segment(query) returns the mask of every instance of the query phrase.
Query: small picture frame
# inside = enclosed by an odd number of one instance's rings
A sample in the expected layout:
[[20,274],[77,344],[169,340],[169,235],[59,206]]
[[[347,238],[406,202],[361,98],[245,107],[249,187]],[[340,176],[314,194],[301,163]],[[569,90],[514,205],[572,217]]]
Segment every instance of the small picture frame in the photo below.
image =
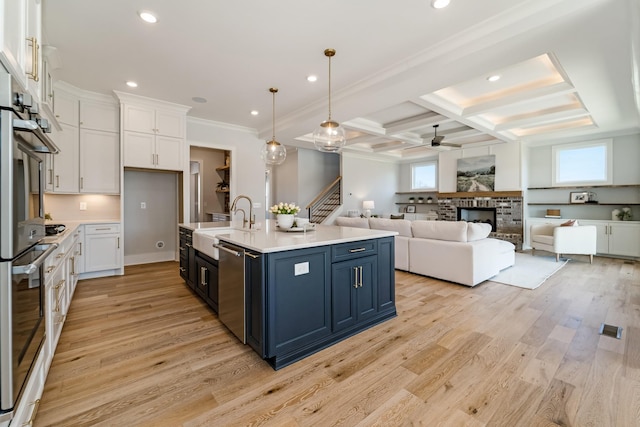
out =
[[406,209],[406,213],[415,213],[416,209],[416,206],[414,205],[407,205],[405,211]]
[[570,203],[573,204],[583,204],[587,202],[589,198],[589,193],[587,192],[570,192]]

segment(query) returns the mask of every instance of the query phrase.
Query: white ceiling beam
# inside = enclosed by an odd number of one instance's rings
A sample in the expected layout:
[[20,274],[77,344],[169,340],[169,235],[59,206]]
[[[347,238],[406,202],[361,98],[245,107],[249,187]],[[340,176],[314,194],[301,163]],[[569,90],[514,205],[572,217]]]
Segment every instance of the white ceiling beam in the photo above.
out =
[[576,92],[576,90],[570,83],[563,82],[552,85],[528,90],[505,96],[489,101],[464,108],[461,115],[465,117],[480,115],[498,109],[516,105],[530,103],[535,100],[539,100],[552,97],[556,97]]
[[430,112],[416,116],[388,123],[383,125],[386,130],[387,134],[395,134],[401,132],[409,131],[427,126],[431,126],[435,124],[440,124],[452,121],[452,120],[440,114],[430,111]]
[[573,108],[563,111],[558,111],[551,113],[538,115],[521,119],[507,121],[496,125],[494,130],[499,132],[515,128],[534,127],[545,125],[551,123],[573,119],[590,115],[590,113],[582,108]]

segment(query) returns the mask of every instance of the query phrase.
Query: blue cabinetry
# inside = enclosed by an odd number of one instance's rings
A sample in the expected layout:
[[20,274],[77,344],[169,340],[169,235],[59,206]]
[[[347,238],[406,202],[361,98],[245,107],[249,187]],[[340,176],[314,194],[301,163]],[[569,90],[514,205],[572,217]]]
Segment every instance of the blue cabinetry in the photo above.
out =
[[247,343],[276,369],[286,366],[352,335],[395,316],[394,242],[393,236],[350,243],[262,254],[252,254],[245,258],[246,315]]

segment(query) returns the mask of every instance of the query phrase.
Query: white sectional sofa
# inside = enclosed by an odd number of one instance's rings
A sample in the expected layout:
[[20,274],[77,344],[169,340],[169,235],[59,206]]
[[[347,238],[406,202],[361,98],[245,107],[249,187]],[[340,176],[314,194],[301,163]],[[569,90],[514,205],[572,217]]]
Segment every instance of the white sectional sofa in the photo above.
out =
[[446,221],[432,221],[418,220],[414,221],[377,218],[358,218],[338,217],[335,225],[353,227],[378,229],[395,231],[399,233],[395,238],[395,268],[469,286],[474,286],[496,275],[503,269],[515,264],[515,247],[512,243],[488,237],[492,227],[488,224]]

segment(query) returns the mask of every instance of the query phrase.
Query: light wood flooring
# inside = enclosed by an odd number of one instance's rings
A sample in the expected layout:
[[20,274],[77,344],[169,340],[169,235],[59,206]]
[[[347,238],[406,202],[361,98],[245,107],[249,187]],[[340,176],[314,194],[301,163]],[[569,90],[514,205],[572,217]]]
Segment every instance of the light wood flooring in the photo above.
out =
[[[292,426],[405,426],[640,426],[640,263],[597,257],[591,266],[587,257],[578,256],[534,291],[489,282],[470,288],[402,272],[396,272],[397,317],[276,372],[247,346],[240,344],[218,320],[216,315],[189,290],[178,275],[178,264],[172,262],[125,268],[125,276],[81,281],[76,291],[47,380],[35,426],[230,426],[253,425]],[[621,341],[598,333],[602,322],[624,327]]]

